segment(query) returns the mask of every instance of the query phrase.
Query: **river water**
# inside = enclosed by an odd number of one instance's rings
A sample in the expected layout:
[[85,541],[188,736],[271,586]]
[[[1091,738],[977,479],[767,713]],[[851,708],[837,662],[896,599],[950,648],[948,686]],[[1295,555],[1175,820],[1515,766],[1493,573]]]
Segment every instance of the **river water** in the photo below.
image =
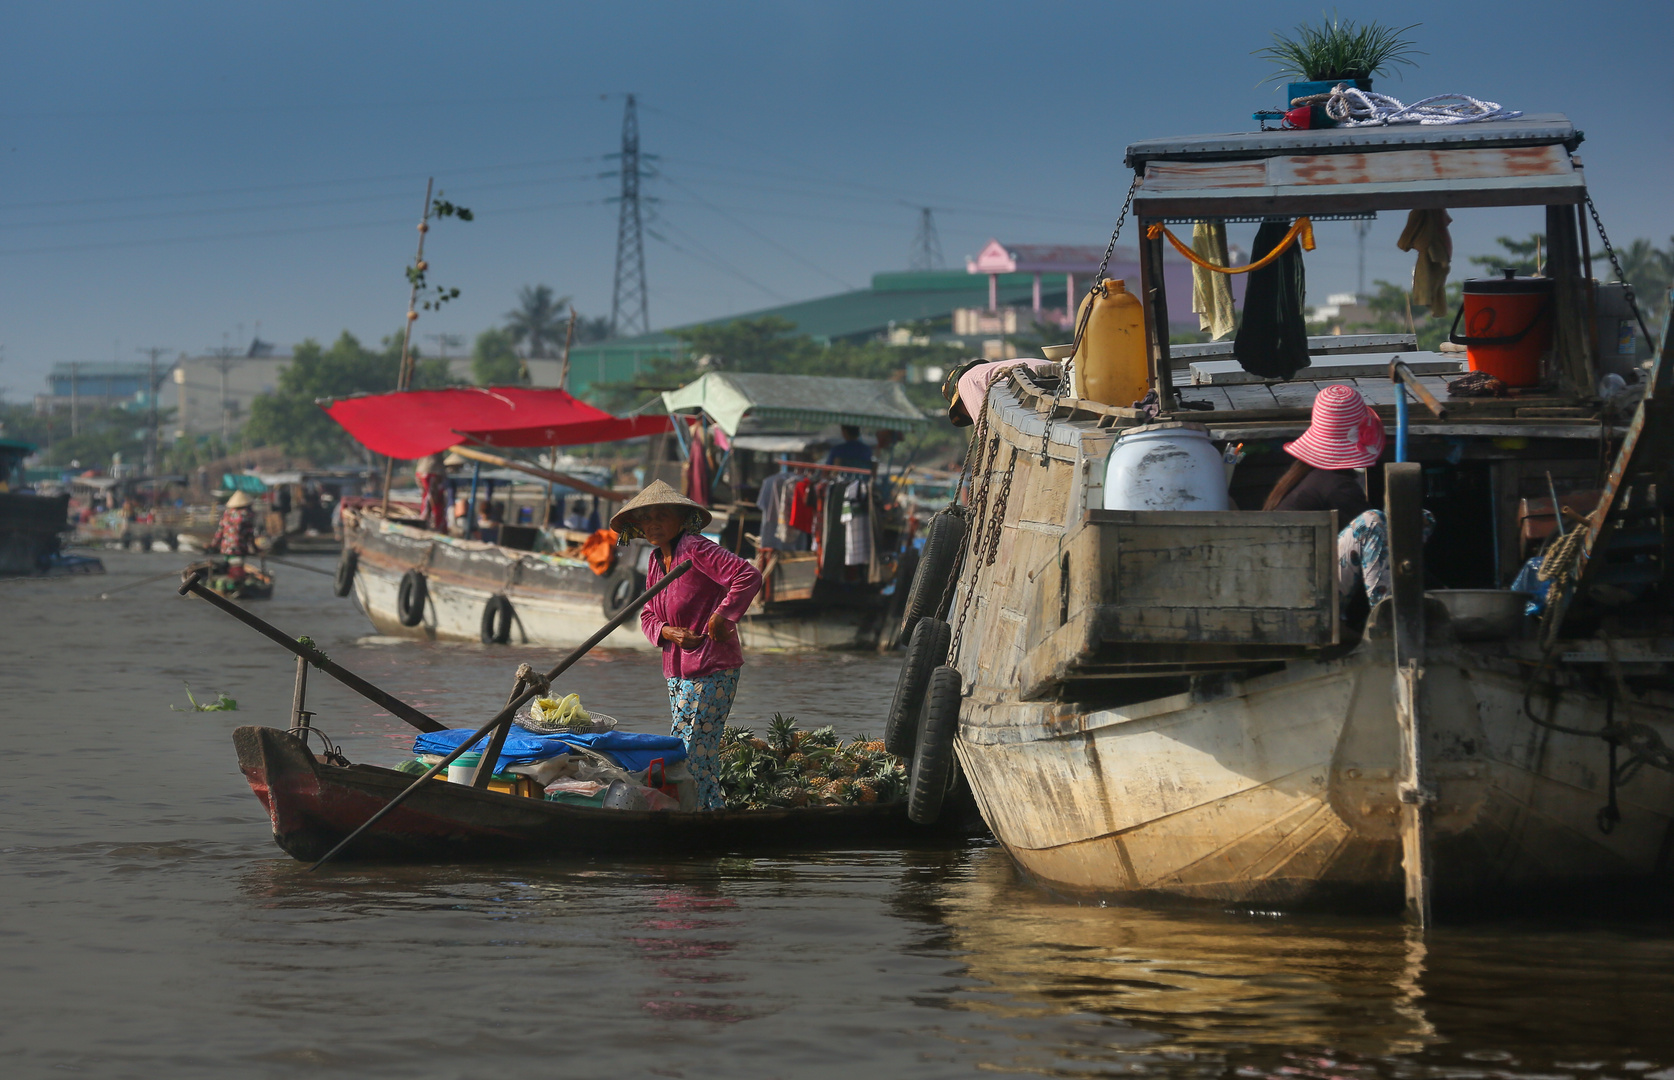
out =
[[[236,769],[229,734],[239,724],[285,725],[293,667],[280,650],[163,581],[94,601],[86,598],[169,568],[179,557],[106,552],[107,577],[0,583],[0,728],[11,751],[0,791],[0,1076],[195,1077],[951,1077],[978,1074],[1081,1076],[1674,1080],[1674,922],[1644,912],[1446,926],[1422,942],[1393,921],[1238,911],[1166,911],[1073,904],[1024,881],[991,842],[922,849],[654,862],[599,859],[490,866],[328,867],[313,875],[273,847],[265,814]],[[479,724],[503,701],[516,663],[547,658],[534,650],[380,643],[351,602],[331,598],[329,577],[281,568],[278,598],[253,609],[448,723]],[[850,733],[881,730],[897,662],[869,656],[751,656],[734,716],[759,727],[776,710]],[[618,652],[584,660],[565,687],[637,730],[666,730],[666,704],[654,656]],[[407,753],[411,731],[316,674],[310,688],[317,721],[356,760],[393,764]],[[187,683],[200,701],[224,691],[239,702],[238,712],[185,712]]]

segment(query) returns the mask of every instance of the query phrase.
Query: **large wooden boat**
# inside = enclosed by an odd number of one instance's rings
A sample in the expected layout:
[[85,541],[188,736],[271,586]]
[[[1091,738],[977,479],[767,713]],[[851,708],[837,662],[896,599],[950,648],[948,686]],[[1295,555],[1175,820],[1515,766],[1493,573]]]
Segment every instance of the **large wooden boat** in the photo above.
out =
[[[1018,370],[993,385],[974,457],[968,547],[949,614],[964,692],[954,749],[992,831],[1026,872],[1060,890],[1113,897],[1161,896],[1243,904],[1408,909],[1665,876],[1674,865],[1674,584],[1669,580],[1667,511],[1674,454],[1674,368],[1666,325],[1638,405],[1616,415],[1595,391],[1602,366],[1588,307],[1586,190],[1569,121],[1549,116],[1443,127],[1255,133],[1142,143],[1129,148],[1143,277],[1152,383],[1164,405],[1160,417],[1079,399],[1050,375]],[[1279,444],[1302,433],[1317,390],[1340,381],[1357,387],[1393,430],[1407,420],[1390,361],[1439,372],[1451,358],[1374,338],[1315,340],[1313,365],[1289,380],[1261,380],[1239,371],[1229,343],[1170,348],[1157,224],[1478,205],[1544,207],[1555,327],[1541,385],[1500,398],[1450,398],[1441,374],[1417,376],[1446,413],[1415,412],[1405,437],[1409,462],[1368,470],[1371,504],[1388,507],[1396,593],[1362,621],[1338,616],[1336,515],[1255,511],[1287,461]],[[1202,425],[1217,448],[1243,443],[1249,456],[1231,481],[1235,512],[1106,510],[1106,463],[1128,429],[1168,422]],[[1543,620],[1525,619],[1509,586],[1540,536],[1540,498],[1555,490],[1564,505],[1592,506],[1566,587],[1553,589]],[[1511,618],[1469,620],[1468,602],[1498,599]],[[1417,542],[1419,492],[1438,521],[1433,539]]]
[[[410,522],[385,517],[374,507],[344,511],[344,567],[357,601],[379,634],[425,640],[488,641],[497,635],[484,628],[491,618],[509,620],[504,640],[516,644],[566,646],[581,643],[603,618],[613,616],[642,589],[651,549],[641,541],[622,547],[611,570],[601,576],[583,559],[449,536]],[[738,626],[745,647],[755,649],[835,649],[873,646],[888,624],[889,598],[859,593],[851,606],[805,600],[753,605]],[[410,623],[402,620],[402,582],[423,577],[422,613]],[[633,621],[611,633],[605,647],[643,649],[654,648]],[[509,616],[496,613],[501,604],[509,605]],[[408,619],[417,611],[409,600]]]
[[[921,843],[955,835],[969,824],[954,821],[929,830],[908,821],[904,804],[805,807],[800,809],[733,811],[640,811],[581,807],[473,788],[435,778],[347,848],[340,857],[355,860],[464,860],[599,855],[622,857],[717,852],[836,849]],[[269,813],[277,846],[299,860],[316,861],[413,783],[413,775],[371,765],[333,765],[320,762],[302,741],[284,730],[241,726],[233,733],[240,769]]]

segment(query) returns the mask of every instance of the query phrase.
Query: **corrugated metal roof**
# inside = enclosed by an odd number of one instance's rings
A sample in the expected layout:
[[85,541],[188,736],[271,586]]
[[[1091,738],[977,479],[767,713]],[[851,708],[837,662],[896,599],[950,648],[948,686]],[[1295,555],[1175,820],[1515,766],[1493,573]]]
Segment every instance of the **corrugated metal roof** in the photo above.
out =
[[900,383],[853,378],[747,373],[712,372],[681,388],[661,395],[669,413],[703,410],[730,436],[738,433],[747,416],[755,419],[822,424],[848,424],[899,429],[914,428],[928,423],[928,417],[907,397]]
[[1584,138],[1565,115],[1555,114],[1527,114],[1520,118],[1444,126],[1398,125],[1385,127],[1243,132],[1182,136],[1138,141],[1127,147],[1124,163],[1137,171],[1148,161],[1232,160],[1261,158],[1285,155],[1321,154],[1409,149],[1440,149],[1563,144],[1572,151]]

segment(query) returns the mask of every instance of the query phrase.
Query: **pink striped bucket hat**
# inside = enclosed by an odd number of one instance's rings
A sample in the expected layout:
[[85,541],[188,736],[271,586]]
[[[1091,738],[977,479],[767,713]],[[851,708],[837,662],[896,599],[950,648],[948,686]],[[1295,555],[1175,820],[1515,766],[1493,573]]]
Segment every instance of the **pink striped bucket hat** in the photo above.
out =
[[1380,458],[1385,442],[1385,433],[1381,419],[1356,390],[1343,384],[1324,388],[1315,398],[1309,427],[1299,438],[1283,445],[1286,452],[1316,468],[1334,470],[1370,467]]

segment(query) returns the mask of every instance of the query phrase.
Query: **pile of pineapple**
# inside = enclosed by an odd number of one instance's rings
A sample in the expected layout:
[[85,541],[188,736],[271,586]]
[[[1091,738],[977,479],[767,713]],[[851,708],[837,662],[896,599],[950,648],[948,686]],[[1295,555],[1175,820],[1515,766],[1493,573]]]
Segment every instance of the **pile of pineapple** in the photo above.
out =
[[728,809],[754,809],[898,802],[906,797],[908,774],[902,760],[886,752],[882,741],[863,737],[843,744],[830,726],[811,731],[798,730],[795,718],[774,714],[766,739],[756,738],[752,729],[728,726],[723,731],[717,773]]

